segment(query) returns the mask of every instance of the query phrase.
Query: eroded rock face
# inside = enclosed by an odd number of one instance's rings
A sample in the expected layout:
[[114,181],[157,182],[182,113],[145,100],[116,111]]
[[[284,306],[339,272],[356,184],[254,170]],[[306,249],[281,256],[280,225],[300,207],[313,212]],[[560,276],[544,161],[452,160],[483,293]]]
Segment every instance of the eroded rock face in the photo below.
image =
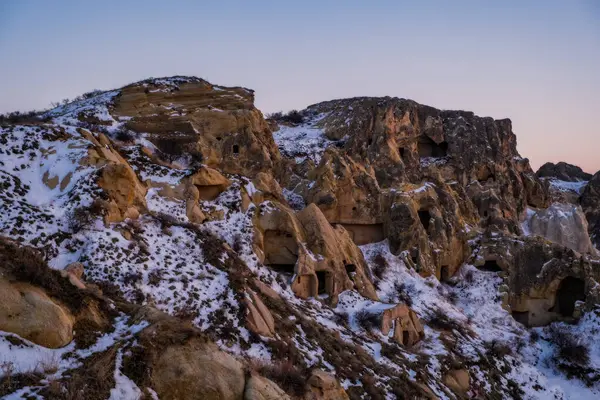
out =
[[384,335],[388,336],[391,330],[393,329],[393,338],[399,343],[407,347],[410,347],[419,342],[424,336],[424,329],[422,324],[416,313],[407,306],[403,304],[399,304],[394,307],[384,310],[381,315],[381,322],[382,320],[381,330]]
[[535,174],[539,177],[555,178],[564,181],[574,182],[581,181],[589,181],[592,177],[592,175],[585,172],[579,167],[574,165],[563,162],[554,163],[548,162],[541,166]]
[[572,250],[537,237],[526,237],[516,238],[496,236],[491,236],[483,240],[473,264],[486,270],[501,271],[505,274],[506,293],[505,304],[517,320],[528,326],[541,326],[558,319],[571,320],[579,315],[582,309],[591,307],[598,298],[597,288],[595,282],[598,277],[597,262],[582,256]]
[[[444,278],[453,275],[468,253],[468,233],[474,229],[494,230],[521,235],[519,217],[528,206],[544,208],[549,205],[548,186],[533,173],[528,161],[519,156],[510,121],[479,117],[465,111],[441,111],[409,100],[394,98],[367,98],[363,97],[324,102],[309,107],[303,112],[307,134],[321,133],[327,148],[313,168],[309,159],[290,167],[286,187],[303,196],[306,203],[315,203],[331,223],[343,223],[359,245],[389,238],[391,250],[395,253],[407,251],[422,274]],[[404,196],[412,192],[410,201]]]
[[136,219],[147,207],[145,197],[147,189],[139,180],[136,174],[127,161],[113,148],[112,143],[105,135],[100,133],[95,136],[85,129],[78,129],[80,134],[92,143],[88,151],[88,156],[80,162],[83,164],[101,168],[100,177],[98,184],[108,196],[108,202],[104,203],[104,208],[106,212],[104,216],[105,223],[119,222],[127,218]]
[[592,241],[596,248],[600,248],[600,172],[597,172],[590,180],[584,190],[580,200],[581,206],[586,216],[588,223],[588,230]]
[[297,214],[282,204],[268,201],[260,205],[254,218],[255,232],[255,250],[263,263],[275,269],[286,272],[295,277],[291,287],[297,295],[303,298],[320,295],[328,295],[335,301],[336,296],[344,290],[354,288],[365,296],[373,299],[377,297],[372,284],[367,274],[368,268],[361,251],[352,240],[346,230],[340,225],[332,226],[317,206],[312,204]]
[[239,87],[224,87],[213,85],[199,78],[183,77],[174,77],[167,80],[156,79],[140,82],[123,88],[115,99],[112,113],[118,117],[130,117],[125,126],[133,131],[150,133],[149,139],[162,151],[169,154],[184,155],[196,152],[201,153],[205,164],[211,167],[217,167],[224,172],[229,173],[251,174],[272,169],[280,158],[269,128],[260,111],[254,107],[254,91]]
[[526,221],[524,223],[530,234],[541,236],[551,241],[581,253],[591,253],[596,254],[588,233],[588,226],[586,218],[580,206],[576,205],[555,203],[546,209],[535,210],[531,210]]

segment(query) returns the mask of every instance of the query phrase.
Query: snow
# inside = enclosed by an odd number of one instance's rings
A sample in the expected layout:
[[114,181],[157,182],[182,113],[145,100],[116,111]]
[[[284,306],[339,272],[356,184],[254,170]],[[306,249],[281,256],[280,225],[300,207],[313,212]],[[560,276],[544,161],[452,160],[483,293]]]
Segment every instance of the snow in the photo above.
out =
[[578,181],[572,182],[559,180],[551,177],[548,181],[553,189],[565,192],[574,192],[581,195],[588,183],[588,181]]
[[142,393],[135,383],[121,372],[122,362],[123,356],[122,349],[119,349],[116,358],[116,362],[114,374],[114,378],[116,384],[115,388],[111,389],[109,400],[136,400],[142,398]]
[[308,121],[298,125],[279,125],[279,129],[273,133],[273,137],[283,155],[287,157],[295,158],[297,163],[301,163],[306,160],[309,159],[318,164],[326,148],[336,143],[336,141],[331,140],[326,137],[324,129],[319,126],[319,122],[328,114],[321,114],[308,118]]

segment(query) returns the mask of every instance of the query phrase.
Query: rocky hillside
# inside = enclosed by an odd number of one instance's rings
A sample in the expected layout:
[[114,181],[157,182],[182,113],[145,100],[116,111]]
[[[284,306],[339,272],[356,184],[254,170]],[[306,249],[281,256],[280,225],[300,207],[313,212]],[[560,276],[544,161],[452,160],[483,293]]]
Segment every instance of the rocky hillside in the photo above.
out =
[[546,165],[536,174],[518,152],[510,120],[483,118],[466,111],[444,111],[399,98],[355,98],[329,101],[287,114],[276,113],[267,120],[255,106],[252,89],[218,86],[192,76],[141,80],[118,90],[88,93],[73,102],[27,118],[0,119],[0,243],[0,397],[10,399],[380,399],[594,399],[600,397],[600,315],[597,305],[600,300],[600,173],[590,177],[572,165]]

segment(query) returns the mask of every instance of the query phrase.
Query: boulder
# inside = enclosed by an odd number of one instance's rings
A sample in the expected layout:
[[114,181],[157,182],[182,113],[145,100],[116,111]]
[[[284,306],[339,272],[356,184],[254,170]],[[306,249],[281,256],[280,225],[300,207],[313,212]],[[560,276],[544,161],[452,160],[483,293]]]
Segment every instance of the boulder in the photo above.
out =
[[395,341],[407,347],[411,347],[418,342],[424,337],[424,329],[422,324],[416,313],[407,306],[403,304],[400,304],[384,310],[381,314],[381,330],[384,335],[388,336],[391,330],[393,329],[393,337]]
[[16,334],[39,345],[49,348],[58,348],[63,347],[70,343],[73,338],[73,329],[74,319],[69,310],[59,304],[50,298],[44,290],[23,282],[10,282],[0,276],[0,330]]
[[244,394],[245,380],[243,366],[230,355],[218,349],[216,345],[193,339],[182,345],[168,346],[157,358],[153,366],[151,378],[152,386],[160,398],[166,400],[237,400],[242,398]]
[[276,384],[268,379],[255,374],[253,374],[247,379],[244,394],[244,400],[290,400],[291,398]]
[[270,337],[274,336],[275,330],[274,320],[271,313],[258,296],[251,290],[247,294],[244,300],[246,304],[247,313],[246,320],[247,325],[250,330],[259,335]]
[[305,400],[345,400],[349,399],[348,395],[334,376],[322,370],[314,370],[306,383],[306,393],[304,397]]
[[203,166],[195,173],[189,177],[189,182],[198,189],[200,199],[205,200],[214,200],[221,193],[227,189],[231,184],[231,182],[215,169]]
[[459,395],[463,396],[467,395],[467,394],[470,389],[470,377],[469,372],[465,369],[454,369],[449,371],[444,375],[443,379],[443,383],[447,386],[454,392]]

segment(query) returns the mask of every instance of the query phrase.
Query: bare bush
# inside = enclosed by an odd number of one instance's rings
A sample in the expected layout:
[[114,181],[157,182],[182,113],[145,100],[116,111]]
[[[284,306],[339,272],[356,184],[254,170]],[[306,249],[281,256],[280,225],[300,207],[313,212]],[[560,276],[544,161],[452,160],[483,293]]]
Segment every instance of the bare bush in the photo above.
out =
[[373,259],[373,265],[374,263],[373,271],[372,271],[374,276],[381,280],[383,278],[383,274],[384,274],[388,267],[388,265],[387,260],[386,260],[384,255],[380,252],[375,255]]
[[545,329],[548,334],[551,342],[557,346],[557,352],[554,357],[572,364],[584,367],[588,365],[590,360],[589,349],[586,343],[582,339],[578,337],[565,326],[557,324],[553,324]]
[[362,309],[356,313],[355,318],[359,326],[368,331],[381,327],[381,314],[372,313],[364,309]]
[[411,307],[413,304],[412,298],[410,292],[410,288],[405,283],[401,283],[397,282],[394,285],[394,289],[396,290],[398,298],[399,301],[402,302],[408,306]]

